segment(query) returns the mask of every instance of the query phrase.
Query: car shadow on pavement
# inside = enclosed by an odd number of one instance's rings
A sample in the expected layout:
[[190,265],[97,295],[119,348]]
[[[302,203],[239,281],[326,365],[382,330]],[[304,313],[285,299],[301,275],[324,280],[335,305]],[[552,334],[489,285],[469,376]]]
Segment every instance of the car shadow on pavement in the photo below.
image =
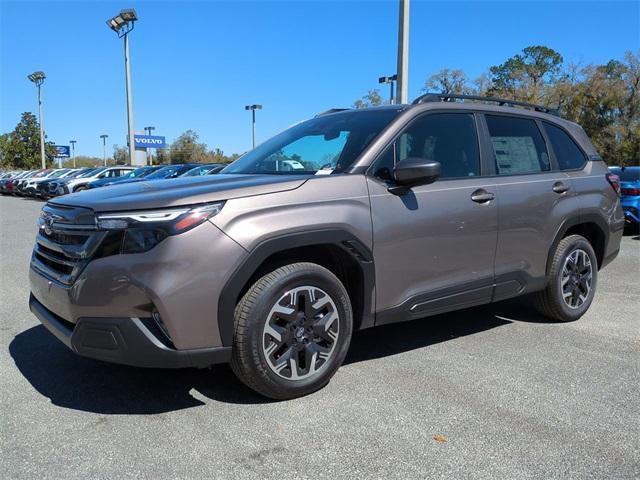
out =
[[[39,393],[50,399],[53,404],[66,408],[103,414],[154,414],[201,406],[209,399],[226,403],[249,404],[267,403],[271,401],[258,395],[239,382],[227,365],[218,365],[208,369],[143,369],[100,362],[78,356],[71,352],[42,326],[38,325],[18,334],[10,344],[9,351],[19,371]],[[509,324],[513,321],[536,321],[526,306],[504,302],[499,304],[475,308],[403,323],[387,325],[358,332],[354,336],[345,364],[355,363],[402,353]]]

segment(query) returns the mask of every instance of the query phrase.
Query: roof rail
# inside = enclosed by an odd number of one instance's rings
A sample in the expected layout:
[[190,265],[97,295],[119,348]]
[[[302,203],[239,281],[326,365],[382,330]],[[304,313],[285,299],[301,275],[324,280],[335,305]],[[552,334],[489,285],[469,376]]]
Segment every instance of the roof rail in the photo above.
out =
[[557,110],[540,105],[524,102],[498,98],[473,95],[437,93],[427,93],[416,98],[412,103],[414,105],[431,102],[449,102],[457,100],[468,100],[482,102],[487,102],[496,103],[501,106],[514,106],[532,109],[539,112],[547,113],[558,116],[559,114]]
[[349,108],[333,108],[319,113],[314,116],[317,117],[318,117],[326,115],[343,111],[350,110]]

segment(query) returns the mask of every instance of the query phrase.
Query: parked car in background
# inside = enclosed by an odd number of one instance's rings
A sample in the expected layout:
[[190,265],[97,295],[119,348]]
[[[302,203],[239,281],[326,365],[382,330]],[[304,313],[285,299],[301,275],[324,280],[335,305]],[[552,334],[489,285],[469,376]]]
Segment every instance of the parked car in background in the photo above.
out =
[[49,190],[51,184],[59,180],[65,179],[65,180],[73,178],[81,174],[88,169],[82,168],[75,168],[77,169],[70,168],[72,169],[67,169],[67,171],[60,175],[55,177],[50,177],[41,181],[37,183],[36,188],[36,195],[40,198],[45,199],[51,197]]
[[628,227],[637,229],[640,228],[640,166],[630,166],[628,167],[610,167],[610,171],[615,174],[620,178],[620,186],[621,204]]
[[284,399],[306,395],[325,386],[345,359],[354,330],[425,317],[530,294],[540,314],[555,321],[575,321],[586,313],[595,297],[599,272],[618,255],[625,221],[618,194],[619,185],[580,126],[551,114],[546,107],[498,99],[428,94],[407,105],[390,105],[322,114],[298,124],[269,139],[215,175],[154,182],[145,181],[165,170],[174,174],[179,166],[166,166],[139,183],[122,184],[49,201],[43,208],[30,266],[30,309],[49,330],[74,353],[107,361],[147,367],[203,367],[226,361],[246,385],[269,398]]
[[38,187],[40,183],[50,179],[59,178],[63,176],[71,171],[71,169],[52,169],[44,175],[39,177],[31,178],[26,181],[22,190],[25,195],[30,196],[36,196]]
[[144,178],[146,176],[163,167],[164,166],[143,166],[145,167],[136,168],[123,175],[116,177],[107,177],[95,180],[87,184],[87,189],[97,188],[107,186],[127,180]]
[[199,176],[211,174],[216,174],[226,166],[223,164],[204,164],[193,168],[182,174],[181,177],[186,177]]
[[31,172],[25,169],[24,171],[20,171],[10,172],[4,178],[0,179],[0,191],[2,195],[6,195],[12,193],[14,186],[14,182],[27,175]]
[[58,195],[61,195],[78,192],[87,189],[87,184],[93,181],[105,178],[116,178],[125,175],[135,169],[135,167],[125,166],[114,166],[112,167],[99,167],[84,175],[60,182],[58,185]]
[[135,178],[123,180],[117,184],[119,185],[144,181],[152,181],[176,178],[195,167],[199,164],[175,164],[173,165],[166,165],[147,175],[141,178]]
[[22,196],[25,194],[25,189],[27,182],[33,179],[45,177],[52,173],[54,171],[51,169],[40,169],[30,172],[32,173],[28,175],[15,182],[14,187],[15,187],[13,192],[15,195]]

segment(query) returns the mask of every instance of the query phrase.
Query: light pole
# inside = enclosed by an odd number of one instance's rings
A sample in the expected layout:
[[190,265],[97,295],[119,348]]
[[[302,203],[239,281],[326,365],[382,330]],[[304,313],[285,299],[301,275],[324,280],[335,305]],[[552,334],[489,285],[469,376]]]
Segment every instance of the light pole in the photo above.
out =
[[[147,149],[147,163],[148,165],[152,165],[151,152],[151,150],[148,146]],[[153,130],[155,130],[155,127],[153,126],[148,126],[143,129],[148,132],[148,136],[151,136]]]
[[38,102],[39,118],[38,116],[40,131],[40,139],[41,161],[41,167],[42,169],[46,168],[45,146],[44,139],[43,121],[42,110],[42,106],[41,87],[46,77],[45,73],[41,71],[37,71],[27,76],[29,77],[27,78],[37,86],[38,96]]
[[75,144],[78,142],[75,140],[70,140],[69,142],[71,145],[72,152],[73,168],[76,168],[75,151]]
[[409,4],[410,0],[399,0],[399,17],[398,40],[397,76],[397,98],[396,103],[401,104],[408,103],[408,62],[409,32]]
[[108,137],[108,135],[107,134],[103,134],[99,136],[103,141],[103,160],[105,168],[107,166],[106,151],[106,140]]
[[255,148],[256,142],[256,134],[255,136],[256,130],[256,110],[262,109],[262,105],[258,104],[255,104],[251,105],[247,105],[245,106],[245,110],[250,110],[252,113],[252,148]]
[[390,98],[389,102],[390,104],[394,104],[394,84],[397,80],[397,75],[393,75],[391,76],[387,76],[379,77],[378,81],[380,85],[381,84],[390,84]]
[[129,157],[129,163],[133,166],[135,149],[134,140],[134,124],[132,102],[132,95],[130,69],[129,49],[128,34],[133,30],[135,23],[138,19],[137,15],[134,9],[124,9],[117,15],[106,22],[109,27],[117,34],[119,38],[124,38],[125,73],[126,79],[127,112],[128,124],[128,135]]

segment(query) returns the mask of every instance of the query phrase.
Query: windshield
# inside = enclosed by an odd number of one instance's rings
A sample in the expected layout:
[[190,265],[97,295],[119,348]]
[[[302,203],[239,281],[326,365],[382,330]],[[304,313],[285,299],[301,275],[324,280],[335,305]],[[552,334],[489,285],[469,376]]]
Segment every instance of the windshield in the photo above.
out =
[[188,165],[172,165],[161,168],[148,176],[144,178],[151,179],[159,179],[172,178],[192,167]]
[[78,171],[74,171],[65,176],[64,178],[68,179],[77,177],[87,172],[87,170],[76,170]]
[[138,178],[143,177],[151,173],[154,169],[153,167],[142,167],[135,170],[131,171],[127,174],[121,177],[121,179],[125,179]]
[[106,169],[106,167],[102,167],[98,168],[95,168],[88,171],[78,177],[79,178],[85,178],[94,176],[98,174]]
[[317,117],[293,126],[262,144],[222,170],[219,174],[294,174],[339,173],[348,168],[371,142],[399,113],[398,109],[352,111]]
[[218,166],[219,165],[202,165],[204,166],[199,166],[187,171],[187,172],[181,175],[183,177],[200,176],[205,175],[210,171]]
[[57,178],[68,172],[69,171],[65,169],[63,170],[59,170],[55,171],[51,176],[50,174],[50,178]]

